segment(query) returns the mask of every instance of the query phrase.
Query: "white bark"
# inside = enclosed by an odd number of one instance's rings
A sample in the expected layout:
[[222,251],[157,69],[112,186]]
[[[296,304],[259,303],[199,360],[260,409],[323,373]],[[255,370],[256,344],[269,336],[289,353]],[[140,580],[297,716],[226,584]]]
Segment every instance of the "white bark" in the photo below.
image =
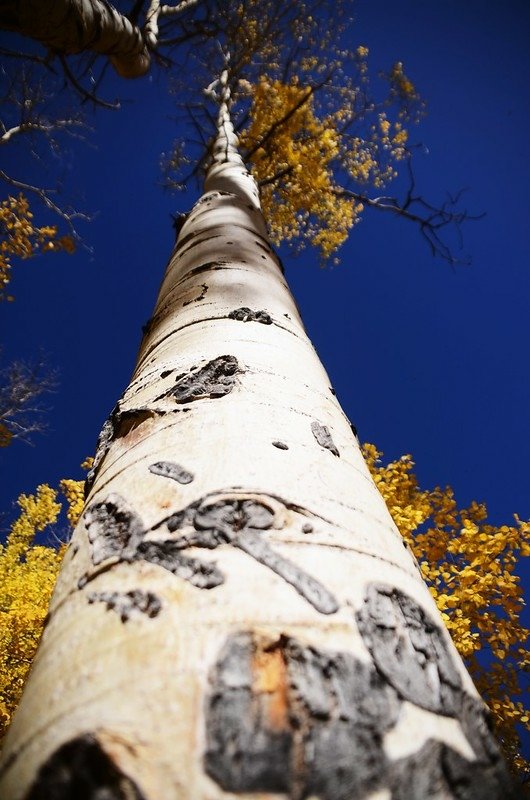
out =
[[54,0],[48,3],[41,0],[8,0],[0,7],[0,27],[38,40],[46,46],[63,54],[73,54],[89,50],[102,54],[108,55],[114,67],[122,77],[133,78],[143,75],[149,70],[150,56],[141,31],[119,12],[106,0]]
[[[69,547],[37,658],[5,746],[0,795],[11,800],[77,797],[81,780],[112,783],[114,772],[107,766],[94,778],[79,778],[93,748],[99,748],[122,782],[109,797],[184,800],[292,798],[425,800],[458,797],[462,779],[490,798],[505,799],[511,791],[483,721],[482,705],[442,623],[433,601],[366,468],[356,439],[308,338],[267,236],[255,185],[237,153],[237,142],[223,101],[217,141],[205,191],[184,224],[163,281],[153,319],[144,338],[133,379],[105,427],[86,510]],[[49,781],[62,768],[63,795]]]

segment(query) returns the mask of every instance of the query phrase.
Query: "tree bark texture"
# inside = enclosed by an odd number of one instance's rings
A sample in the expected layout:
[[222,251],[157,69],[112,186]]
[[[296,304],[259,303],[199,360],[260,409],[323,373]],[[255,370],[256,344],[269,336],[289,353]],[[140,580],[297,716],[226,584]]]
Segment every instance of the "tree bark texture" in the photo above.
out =
[[100,54],[108,55],[114,67],[122,77],[135,78],[145,74],[149,70],[150,57],[141,31],[105,0],[55,0],[48,2],[41,0],[4,0],[0,5],[0,27],[37,40],[53,51],[68,55],[90,50]]
[[455,650],[434,603],[369,474],[355,436],[304,329],[267,234],[255,185],[240,160],[225,104],[221,109],[218,138],[204,193],[183,224],[161,288],[154,315],[146,329],[133,379],[103,428],[88,488],[87,504],[66,555],[35,664],[5,746],[0,796],[10,800],[97,800],[264,800],[271,798],[338,800],[499,800],[517,796],[488,728],[485,710]]

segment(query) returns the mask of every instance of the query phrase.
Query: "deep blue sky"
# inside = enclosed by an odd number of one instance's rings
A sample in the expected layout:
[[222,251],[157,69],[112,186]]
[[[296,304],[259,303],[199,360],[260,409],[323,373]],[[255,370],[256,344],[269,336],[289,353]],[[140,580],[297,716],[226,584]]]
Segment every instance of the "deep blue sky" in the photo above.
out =
[[[357,427],[362,440],[375,442],[389,458],[412,452],[422,486],[451,483],[461,504],[474,499],[487,501],[494,522],[511,522],[513,512],[529,519],[528,462],[530,449],[529,302],[530,291],[528,218],[530,91],[530,4],[521,0],[359,0],[352,46],[368,45],[374,73],[400,59],[428,103],[429,114],[412,136],[429,148],[417,161],[418,186],[429,200],[443,198],[445,192],[467,187],[466,201],[470,211],[486,211],[486,218],[466,227],[466,251],[472,255],[473,265],[452,269],[444,262],[433,259],[414,226],[378,213],[367,214],[343,249],[340,267],[323,271],[310,253],[294,261],[284,254],[287,273],[310,334],[347,413]],[[105,93],[132,99],[117,113],[97,111],[91,145],[74,146],[68,182],[78,205],[98,214],[84,233],[93,255],[81,250],[74,256],[48,256],[18,265],[12,286],[17,301],[0,308],[4,362],[16,357],[31,358],[41,347],[61,374],[59,391],[50,398],[49,433],[35,438],[34,448],[17,443],[0,453],[2,510],[7,513],[20,491],[32,491],[37,484],[79,474],[78,464],[92,452],[100,426],[128,382],[143,324],[149,317],[173,241],[170,212],[190,207],[197,195],[193,186],[186,195],[170,196],[157,187],[159,156],[177,135],[165,81],[154,76],[128,85],[113,78]]]

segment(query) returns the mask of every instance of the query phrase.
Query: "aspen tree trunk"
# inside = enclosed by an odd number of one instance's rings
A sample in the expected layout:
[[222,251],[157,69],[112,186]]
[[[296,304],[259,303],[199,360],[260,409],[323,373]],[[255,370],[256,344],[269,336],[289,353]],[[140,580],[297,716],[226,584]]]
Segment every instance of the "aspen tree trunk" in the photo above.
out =
[[105,0],[14,0],[3,0],[0,4],[0,27],[35,39],[51,49],[64,54],[73,54],[88,50],[109,56],[114,67],[122,77],[135,78],[145,74],[149,70],[150,56],[141,31]]
[[203,194],[182,226],[139,357],[133,379],[103,428],[85,510],[66,555],[35,664],[5,746],[0,795],[5,800],[102,798],[116,800],[264,800],[271,798],[354,800],[503,799],[517,797],[487,726],[484,708],[453,646],[434,603],[365,466],[356,439],[305,332],[266,233],[256,187],[237,152],[237,141],[230,123],[225,72],[214,156]]

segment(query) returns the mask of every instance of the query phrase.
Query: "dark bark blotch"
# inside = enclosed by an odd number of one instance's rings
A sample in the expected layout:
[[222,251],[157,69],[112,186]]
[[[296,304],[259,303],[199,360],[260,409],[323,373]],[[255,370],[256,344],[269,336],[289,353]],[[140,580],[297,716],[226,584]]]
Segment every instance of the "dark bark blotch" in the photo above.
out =
[[106,604],[107,610],[111,610],[115,612],[119,615],[122,622],[127,622],[134,613],[137,612],[152,619],[158,615],[162,607],[161,601],[154,593],[136,589],[125,593],[115,592],[93,592],[88,595],[88,601],[90,604],[101,602]]
[[120,495],[112,493],[102,502],[92,504],[84,513],[84,521],[87,529],[92,561],[95,566],[110,558],[115,557],[121,560],[133,560],[137,546],[144,536],[144,529],[142,521],[138,514],[134,511]]
[[319,423],[318,421],[313,421],[311,424],[311,430],[316,440],[321,447],[330,451],[334,456],[340,457],[340,453],[334,442],[328,427]]
[[240,549],[271,570],[288,583],[308,602],[322,614],[334,614],[338,609],[338,602],[332,593],[318,581],[289,559],[279,554],[268,542],[262,532],[271,528],[274,520],[274,514],[265,504],[249,499],[227,499],[211,504],[203,504],[199,501],[168,517],[155,527],[165,525],[171,533],[193,526],[192,532],[184,532],[175,540],[175,546],[182,550],[189,547],[212,549],[225,544],[231,544]]
[[162,542],[154,541],[143,541],[138,548],[136,558],[164,568],[198,588],[205,589],[212,589],[224,582],[224,575],[215,564],[187,556],[182,553],[182,546],[177,542],[167,540]]
[[170,396],[178,403],[186,403],[205,398],[219,398],[231,392],[236,383],[236,376],[241,371],[237,359],[230,355],[224,355],[210,361],[204,367],[192,369],[189,373],[180,374],[176,378],[175,385],[157,399],[161,399]]
[[160,461],[149,466],[149,471],[154,474],[172,479],[181,484],[190,484],[194,479],[194,475],[177,463],[164,461]]
[[[397,694],[389,687],[384,685],[373,667],[361,663],[348,654],[328,652],[305,646],[293,639],[284,637],[272,644],[264,645],[243,632],[228,639],[211,676],[212,691],[207,703],[205,768],[207,772],[225,791],[285,793],[294,798],[317,796],[323,800],[354,800],[379,787],[386,763],[382,742],[384,732],[394,724],[398,711]],[[267,676],[265,689],[260,689],[263,674]]]
[[363,607],[356,614],[359,629],[378,669],[405,699],[432,712],[446,715],[457,716],[461,706],[462,690],[462,681],[446,638],[441,629],[412,598],[395,588],[372,584],[367,591]]
[[245,322],[255,321],[263,324],[270,325],[273,321],[270,315],[265,310],[259,310],[255,311],[247,307],[242,307],[233,310],[228,314],[228,318]]
[[25,796],[25,800],[147,800],[134,781],[122,772],[101,746],[95,736],[85,734],[69,741],[57,749],[40,768],[36,778],[29,791]]

